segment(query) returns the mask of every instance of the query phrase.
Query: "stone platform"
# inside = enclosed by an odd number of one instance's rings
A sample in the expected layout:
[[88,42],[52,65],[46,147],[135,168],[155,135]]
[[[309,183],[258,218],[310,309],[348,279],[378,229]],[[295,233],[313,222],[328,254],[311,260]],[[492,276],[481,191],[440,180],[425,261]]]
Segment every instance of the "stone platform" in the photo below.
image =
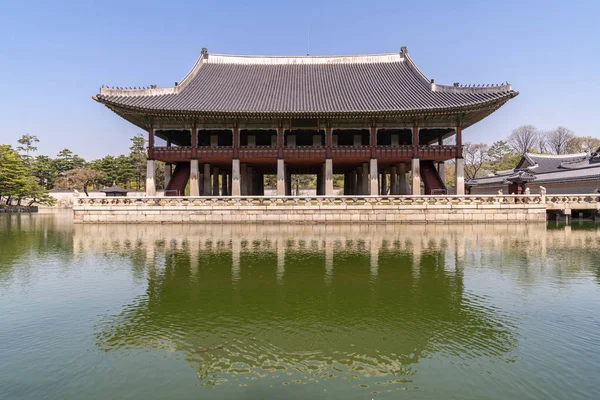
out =
[[540,195],[484,195],[480,196],[363,196],[231,197],[132,197],[108,198],[80,197],[74,206],[74,223],[188,223],[211,224],[267,223],[276,224],[365,223],[472,223],[546,221],[546,206],[545,197]]

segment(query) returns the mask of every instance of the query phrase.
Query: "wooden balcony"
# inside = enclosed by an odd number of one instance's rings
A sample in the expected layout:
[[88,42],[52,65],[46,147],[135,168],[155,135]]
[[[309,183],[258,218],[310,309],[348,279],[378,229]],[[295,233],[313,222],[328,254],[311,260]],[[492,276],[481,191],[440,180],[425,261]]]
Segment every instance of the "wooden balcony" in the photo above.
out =
[[192,156],[192,147],[177,146],[169,147],[164,146],[160,147],[153,147],[153,157],[157,160],[168,162],[180,162],[187,161],[191,160]]
[[[325,146],[285,146],[283,150],[284,159],[289,162],[296,163],[305,162],[309,163],[324,162],[327,154]],[[367,145],[360,146],[332,146],[332,157],[335,162],[367,162],[371,156],[371,147]],[[239,151],[240,162],[268,162],[275,161],[278,156],[278,146],[240,146]],[[377,158],[384,162],[409,162],[413,155],[412,145],[401,145],[399,146],[376,146]],[[202,162],[229,163],[233,156],[233,146],[220,146],[216,147],[200,146],[197,150],[197,158]],[[167,162],[180,162],[192,160],[192,147],[175,146],[173,147],[154,147],[153,152],[155,159]],[[419,146],[419,158],[423,160],[442,161],[455,158],[459,147],[455,145],[445,145],[443,146]]]
[[443,161],[456,158],[458,150],[458,146],[454,145],[443,145],[441,146],[419,146],[419,159],[424,160]]
[[326,156],[326,146],[285,146],[283,150],[284,158],[286,162],[297,163],[303,163],[301,162],[312,163],[319,162],[324,163]]
[[377,155],[378,159],[394,161],[399,161],[403,160],[407,162],[411,160],[413,155],[413,149],[411,145],[395,145],[397,146],[389,145],[381,145],[377,147]]

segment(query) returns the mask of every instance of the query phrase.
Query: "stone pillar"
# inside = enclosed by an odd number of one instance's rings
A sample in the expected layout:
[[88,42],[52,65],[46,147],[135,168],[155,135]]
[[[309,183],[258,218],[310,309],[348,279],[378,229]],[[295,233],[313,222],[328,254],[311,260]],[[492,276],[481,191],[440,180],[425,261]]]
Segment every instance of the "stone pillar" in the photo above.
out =
[[406,167],[405,163],[401,163],[397,165],[398,173],[398,194],[402,195],[406,195],[409,194],[407,178]]
[[445,187],[446,185],[446,176],[445,178],[446,172],[445,164],[446,163],[442,162],[438,164],[438,173],[441,179]]
[[231,186],[231,192],[230,192],[232,196],[240,196],[241,194],[240,170],[240,163],[239,159],[233,159],[232,163]]
[[456,161],[456,180],[455,178],[456,186],[456,194],[459,195],[464,195],[465,193],[464,176],[464,159],[462,158],[456,158],[455,163]]
[[316,195],[318,196],[323,195],[322,187],[323,185],[323,168],[322,166],[318,172],[317,171],[316,178]]
[[420,162],[419,158],[413,158],[412,161],[412,195],[420,195],[421,193],[421,185],[420,166]]
[[229,196],[230,194],[228,191],[227,179],[227,175],[229,175],[225,172],[222,172],[221,175],[221,192],[222,196]]
[[373,196],[377,196],[379,194],[378,191],[378,166],[377,159],[373,157],[370,161],[370,186],[369,195]]
[[[168,163],[165,164],[164,183],[164,189],[166,190],[171,179],[172,173],[172,164]],[[166,191],[165,194],[166,196]]]
[[325,166],[325,195],[328,196],[333,196],[334,194],[333,177],[333,172],[332,159],[326,159]]
[[246,174],[247,195],[251,196],[255,194],[253,190],[253,171],[251,166],[247,166],[246,170],[247,176]]
[[213,173],[212,190],[212,194],[215,196],[219,196],[219,168],[217,167],[213,167]]
[[381,195],[387,195],[388,190],[387,186],[387,170],[383,170],[381,174]]
[[352,171],[348,173],[349,179],[348,186],[350,195],[356,195],[357,193],[357,178],[358,178],[356,169]]
[[243,164],[241,164],[240,180],[241,190],[241,195],[244,196],[248,195],[247,186],[247,166],[244,162]]
[[280,196],[284,196],[286,193],[286,183],[285,164],[283,159],[278,159],[277,162],[277,195]]
[[259,188],[259,195],[263,196],[265,195],[264,190],[264,173],[260,173]]
[[361,182],[360,193],[358,194],[365,195],[369,194],[369,163],[363,163],[361,175]]
[[146,184],[146,195],[149,196],[156,196],[155,175],[155,160],[148,159],[147,161]]
[[396,175],[397,170],[396,166],[392,166],[391,168],[390,166],[390,194],[393,195],[397,195],[398,193],[398,182],[397,173]]
[[190,176],[189,180],[190,188],[190,196],[198,196],[200,195],[199,190],[199,182],[198,178],[199,170],[198,160],[191,160],[190,163]]
[[206,196],[210,196],[212,192],[211,183],[211,169],[210,164],[206,163],[205,165],[204,163],[203,184],[203,195]]
[[232,195],[232,175],[233,174],[229,173],[227,175],[227,195],[230,196]]
[[213,147],[217,147],[218,145],[218,134],[213,134],[211,135],[210,136],[210,146]]
[[288,196],[292,194],[292,175],[287,166],[286,164],[285,169],[285,175],[286,191],[286,195],[288,195]]

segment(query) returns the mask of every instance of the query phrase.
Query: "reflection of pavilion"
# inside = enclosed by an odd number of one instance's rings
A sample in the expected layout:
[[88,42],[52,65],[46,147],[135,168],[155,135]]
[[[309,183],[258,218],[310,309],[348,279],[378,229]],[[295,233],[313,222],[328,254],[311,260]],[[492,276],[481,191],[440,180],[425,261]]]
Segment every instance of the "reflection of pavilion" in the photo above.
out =
[[[331,377],[355,375],[360,377],[389,380],[395,375],[412,374],[409,365],[440,351],[465,357],[480,355],[502,357],[515,345],[510,321],[505,321],[479,298],[470,296],[463,288],[464,240],[459,231],[440,226],[408,235],[405,230],[381,226],[207,227],[179,226],[83,226],[75,226],[75,246],[81,249],[91,247],[147,258],[147,293],[98,329],[98,345],[104,350],[165,346],[185,353],[190,362],[199,364],[199,374],[216,379],[242,371],[255,376],[266,373],[301,374],[301,379],[312,380],[316,373]],[[224,349],[199,355],[193,350],[224,344]]]

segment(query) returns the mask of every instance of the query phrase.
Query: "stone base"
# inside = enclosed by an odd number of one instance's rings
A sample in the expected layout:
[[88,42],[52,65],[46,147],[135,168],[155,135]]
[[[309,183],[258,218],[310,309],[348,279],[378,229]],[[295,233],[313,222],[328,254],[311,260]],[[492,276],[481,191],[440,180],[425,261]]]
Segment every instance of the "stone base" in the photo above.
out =
[[278,224],[369,223],[481,223],[507,222],[522,223],[532,221],[541,222],[546,221],[546,210],[544,204],[514,204],[510,205],[492,204],[469,205],[459,204],[433,205],[424,204],[420,205],[342,205],[255,205],[227,205],[209,206],[187,205],[158,205],[154,206],[144,205],[75,205],[74,210],[74,219],[76,223],[189,223],[212,224],[245,223]]

